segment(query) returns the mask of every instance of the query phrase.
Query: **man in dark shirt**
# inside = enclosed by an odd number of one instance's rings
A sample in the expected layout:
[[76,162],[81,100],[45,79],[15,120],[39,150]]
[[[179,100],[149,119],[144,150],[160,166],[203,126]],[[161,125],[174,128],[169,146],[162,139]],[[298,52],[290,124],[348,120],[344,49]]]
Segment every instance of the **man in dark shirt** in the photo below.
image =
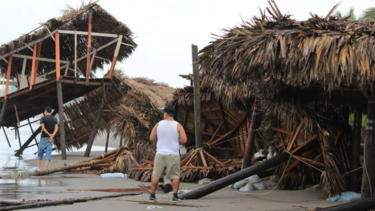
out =
[[54,143],[54,138],[58,130],[58,128],[57,119],[53,116],[51,115],[52,111],[52,109],[50,106],[46,106],[44,113],[46,115],[42,117],[40,121],[42,132],[39,144],[38,151],[38,171],[42,170],[41,169],[41,164],[44,152],[45,151],[46,151],[46,155],[45,157],[46,161],[44,170],[47,170],[49,162],[51,158],[52,147]]

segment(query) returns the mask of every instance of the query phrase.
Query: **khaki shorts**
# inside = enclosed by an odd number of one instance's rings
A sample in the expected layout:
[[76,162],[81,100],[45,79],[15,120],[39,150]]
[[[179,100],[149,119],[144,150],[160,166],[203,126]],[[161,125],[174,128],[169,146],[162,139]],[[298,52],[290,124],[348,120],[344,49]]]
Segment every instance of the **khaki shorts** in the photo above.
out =
[[164,174],[164,170],[166,170],[165,175],[171,179],[176,179],[180,178],[180,156],[178,155],[168,155],[156,154],[155,157],[154,162],[154,166],[152,176],[154,178],[161,178]]

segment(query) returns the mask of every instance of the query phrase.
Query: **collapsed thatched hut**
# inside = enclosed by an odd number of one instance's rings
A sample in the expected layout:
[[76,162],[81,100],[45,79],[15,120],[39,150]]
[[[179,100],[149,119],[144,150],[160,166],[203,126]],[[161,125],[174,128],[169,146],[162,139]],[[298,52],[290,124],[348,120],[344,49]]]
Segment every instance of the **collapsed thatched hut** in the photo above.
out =
[[[281,179],[281,189],[297,189],[321,182],[324,197],[330,197],[347,189],[345,181],[350,170],[355,170],[349,161],[359,159],[348,150],[351,145],[351,131],[348,123],[349,109],[359,109],[363,111],[368,100],[373,99],[374,69],[375,59],[373,55],[375,48],[374,20],[360,21],[352,21],[347,18],[338,19],[330,16],[335,8],[324,18],[314,15],[306,21],[296,21],[281,13],[273,1],[270,1],[269,15],[262,11],[261,17],[255,17],[249,22],[244,22],[241,26],[225,30],[225,34],[219,37],[201,50],[198,59],[202,81],[202,87],[209,87],[217,98],[226,98],[229,105],[240,99],[256,98],[263,115],[262,122],[258,129],[258,135],[264,138],[262,142],[279,152],[288,151],[292,153],[294,149],[304,147],[311,142],[317,143],[317,147],[300,156],[292,156],[292,160],[287,164],[278,166],[276,173]],[[359,175],[355,181],[360,184]]]
[[[113,79],[113,87],[106,93],[103,88],[96,89],[83,97],[65,105],[65,121],[67,148],[80,148],[88,143],[88,140],[95,121],[95,119],[100,107],[100,102],[103,95],[105,101],[103,113],[101,114],[97,133],[110,132],[115,137],[122,137],[126,146],[134,150],[134,156],[139,162],[143,159],[153,159],[155,152],[155,148],[149,141],[149,135],[153,126],[163,117],[161,108],[171,99],[174,89],[163,83],[157,83],[152,80],[144,78],[130,78],[124,75],[121,70],[116,70]],[[59,140],[57,137],[56,144],[59,147]]]

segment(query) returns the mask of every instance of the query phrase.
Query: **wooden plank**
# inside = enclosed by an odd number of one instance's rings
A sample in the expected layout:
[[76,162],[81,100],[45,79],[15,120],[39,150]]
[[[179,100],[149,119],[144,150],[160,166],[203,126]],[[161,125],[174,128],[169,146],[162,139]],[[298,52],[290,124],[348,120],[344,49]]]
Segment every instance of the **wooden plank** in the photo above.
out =
[[[80,35],[84,35],[88,36],[88,32],[80,31],[63,30],[59,30],[56,32],[59,32],[61,34],[67,34],[76,35],[74,34]],[[96,36],[101,37],[116,38],[120,36],[117,34],[103,33],[91,32],[91,36],[93,37]]]
[[296,140],[299,133],[303,125],[303,119],[300,124],[297,128],[295,132],[292,137],[292,138],[289,143],[287,147],[287,151],[290,151],[295,141]]
[[184,166],[188,166],[192,160],[192,158],[193,160],[196,155],[197,155],[198,151],[195,151],[191,156]]
[[35,83],[36,79],[36,75],[37,75],[35,67],[36,66],[36,62],[35,58],[36,60],[37,48],[37,44],[35,44],[34,47],[32,61],[31,77],[30,81],[31,79],[30,83],[30,87],[28,88],[32,89],[32,88]]
[[293,154],[299,150],[303,147],[307,145],[309,143],[317,138],[317,135],[313,135],[315,136],[310,137],[303,143],[292,151],[291,154]]
[[294,157],[295,157],[303,161],[312,165],[314,165],[316,166],[323,167],[324,169],[325,165],[326,164],[319,162],[303,157],[294,155]]
[[209,143],[213,142],[212,141],[217,135],[221,128],[224,124],[224,121],[222,121],[219,126],[218,126],[216,130],[209,141],[207,142]]
[[27,61],[27,59],[23,59],[23,63],[22,68],[21,77],[20,86],[18,88],[19,91],[21,89],[21,85],[24,84],[24,80],[26,79],[25,77],[25,73]]
[[9,58],[8,62],[7,75],[6,82],[5,93],[4,98],[6,99],[9,92],[9,84],[11,72],[12,62],[12,55],[10,55]]
[[204,154],[216,163],[221,166],[224,166],[224,164],[222,163],[214,157],[208,153],[206,151],[202,150]]
[[110,78],[112,78],[113,74],[113,73],[117,59],[118,55],[120,49],[123,36],[121,34],[118,39],[118,41],[115,49],[114,56],[112,62],[111,67],[109,71],[108,76]]
[[57,33],[55,33],[55,53],[56,59],[55,57],[56,61],[56,80],[60,80],[61,73],[60,72],[60,49],[59,34]]
[[[38,57],[39,58],[41,54],[42,44],[44,42],[39,42],[37,48],[38,48],[36,57]],[[38,72],[39,60],[36,60],[35,66],[36,72]]]
[[154,162],[150,160],[142,159],[142,162],[145,163],[149,164],[154,165]]
[[206,160],[202,151],[204,150],[199,150],[199,152],[201,159],[203,163],[203,166],[207,166],[207,164]]
[[238,123],[235,128],[234,128],[230,131],[221,136],[217,139],[215,140],[211,143],[210,144],[212,145],[220,141],[230,135],[239,127],[246,117],[246,115],[244,115]]
[[286,150],[286,145],[281,133],[279,131],[278,133],[279,137],[282,144],[284,150]]
[[92,9],[89,9],[88,26],[88,36],[87,41],[88,39],[87,44],[87,53],[86,70],[86,79],[89,78],[90,59],[91,45],[91,38],[92,22]]

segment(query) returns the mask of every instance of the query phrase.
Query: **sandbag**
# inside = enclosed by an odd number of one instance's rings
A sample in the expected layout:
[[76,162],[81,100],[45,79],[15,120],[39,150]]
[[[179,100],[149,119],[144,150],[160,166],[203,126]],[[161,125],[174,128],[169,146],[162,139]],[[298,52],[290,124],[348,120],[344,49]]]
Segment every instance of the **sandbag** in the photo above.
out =
[[240,189],[241,192],[248,192],[256,190],[252,183],[251,182],[247,182],[249,183],[245,183],[247,184],[241,188]]
[[244,180],[243,180],[236,182],[234,185],[234,189],[239,189],[245,185],[248,181]]
[[246,179],[246,180],[253,183],[256,183],[262,180],[260,178],[258,175],[254,175],[249,177]]
[[345,202],[359,200],[361,199],[361,195],[359,193],[353,192],[342,192],[342,193],[336,196],[326,199],[326,201],[339,202]]
[[261,181],[259,182],[253,184],[253,185],[256,190],[264,190],[268,188],[267,184],[265,182]]
[[100,178],[125,178],[126,180],[127,176],[128,175],[121,173],[104,173],[106,174],[102,174],[101,173]]

